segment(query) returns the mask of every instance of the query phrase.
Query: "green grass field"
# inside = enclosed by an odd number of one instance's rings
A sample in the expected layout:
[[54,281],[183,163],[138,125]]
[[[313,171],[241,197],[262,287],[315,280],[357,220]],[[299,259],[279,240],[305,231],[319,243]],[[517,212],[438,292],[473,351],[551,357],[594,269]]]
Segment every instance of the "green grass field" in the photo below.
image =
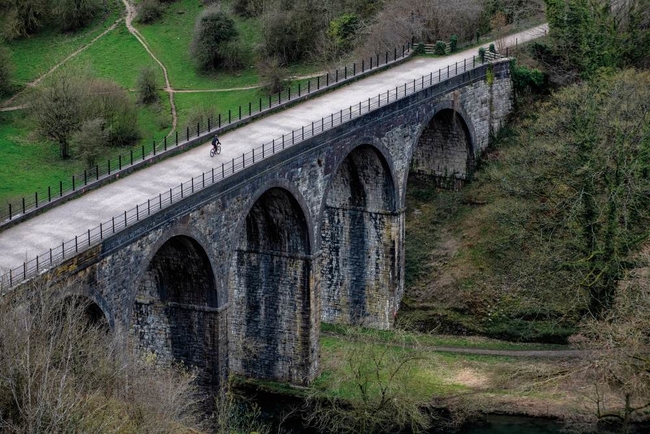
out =
[[115,22],[123,13],[123,7],[118,0],[109,0],[109,10],[107,14],[98,18],[90,26],[76,33],[62,34],[55,31],[46,29],[33,36],[12,41],[7,44],[10,51],[14,69],[14,82],[19,88],[24,87],[25,84],[34,80],[75,51],[92,40]]

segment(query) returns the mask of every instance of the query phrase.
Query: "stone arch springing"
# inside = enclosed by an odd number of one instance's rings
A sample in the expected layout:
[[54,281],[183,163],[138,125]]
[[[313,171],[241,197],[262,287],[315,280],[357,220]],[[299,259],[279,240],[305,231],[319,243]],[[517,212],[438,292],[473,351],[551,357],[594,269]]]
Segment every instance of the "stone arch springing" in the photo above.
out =
[[231,369],[247,376],[300,383],[306,383],[312,378],[316,368],[317,345],[315,335],[318,325],[313,319],[312,261],[307,214],[294,195],[284,188],[273,187],[267,190],[255,201],[246,215],[244,224],[240,230],[233,255],[231,273],[232,302],[230,317],[232,334],[231,343]]
[[69,295],[64,298],[64,303],[77,309],[83,309],[83,318],[88,325],[102,329],[106,331],[110,331],[109,319],[100,306],[91,298],[84,295]]
[[423,128],[414,147],[408,176],[416,176],[430,180],[442,187],[457,189],[470,178],[475,165],[475,154],[471,130],[461,112],[450,102],[437,110],[431,119]]
[[381,152],[375,146],[361,145],[350,152],[334,172],[330,186],[326,194],[321,228],[322,264],[321,294],[322,306],[321,320],[329,323],[360,324],[382,328],[390,327],[397,302],[396,295],[399,291],[399,262],[398,258],[399,220],[396,208],[396,197],[394,181],[389,164]]
[[208,387],[219,383],[218,338],[219,334],[216,284],[211,263],[205,250],[194,238],[184,235],[176,235],[165,241],[157,250],[149,262],[137,288],[137,293],[132,315],[131,328],[141,348],[147,352],[152,352],[163,362],[179,361],[189,368],[197,370],[199,384]]

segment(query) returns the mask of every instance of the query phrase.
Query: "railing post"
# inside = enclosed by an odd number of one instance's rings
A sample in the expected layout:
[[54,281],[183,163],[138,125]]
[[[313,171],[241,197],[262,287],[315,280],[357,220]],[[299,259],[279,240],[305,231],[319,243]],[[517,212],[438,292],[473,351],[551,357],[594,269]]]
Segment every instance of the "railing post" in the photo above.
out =
[[249,102],[249,116],[248,114],[249,118],[252,114],[252,102]]
[[25,199],[23,196],[22,201],[22,213],[25,214],[26,207],[25,206]]
[[344,80],[347,79],[347,65],[345,65],[344,68]]
[[[209,116],[207,121],[208,125],[208,133],[211,132],[211,120]],[[165,138],[165,150],[166,148],[166,136]]]
[[356,76],[356,62],[354,62],[353,65],[353,76]]
[[87,172],[88,171],[84,170],[84,185],[87,185]]
[[228,124],[231,124],[231,111],[229,108],[228,113]]
[[155,139],[152,144],[152,150],[154,157],[156,154],[156,144]]
[[197,137],[201,136],[200,135],[200,122],[197,122]]
[[221,128],[221,113],[219,113],[218,116],[218,128]]
[[99,176],[99,171],[98,164],[96,164],[95,173],[96,171],[96,180],[98,180]]
[[362,74],[365,70],[365,59],[362,59],[362,72],[361,70]]
[[242,116],[242,108],[240,104],[239,106],[239,120],[241,120]]
[[175,131],[175,143],[177,147],[179,143],[178,136],[178,131]]
[[298,83],[298,97],[302,96],[301,95],[301,83]]
[[52,187],[48,186],[48,202],[51,202],[51,188]]
[[38,192],[35,192],[35,208],[38,208]]
[[318,76],[317,79],[317,90],[321,89],[320,88],[320,76]]
[[[118,156],[118,170],[121,170],[122,168],[122,158],[121,154],[119,155]],[[155,146],[154,147],[155,149]]]
[[[75,191],[75,175],[72,175],[72,191]],[[24,209],[24,206],[23,207]],[[24,210],[23,211],[24,213]]]
[[63,193],[63,187],[61,179],[59,182],[60,197],[62,197]]
[[189,130],[189,126],[187,126],[186,129],[186,141],[189,141],[189,136],[190,138],[189,133],[190,135]]

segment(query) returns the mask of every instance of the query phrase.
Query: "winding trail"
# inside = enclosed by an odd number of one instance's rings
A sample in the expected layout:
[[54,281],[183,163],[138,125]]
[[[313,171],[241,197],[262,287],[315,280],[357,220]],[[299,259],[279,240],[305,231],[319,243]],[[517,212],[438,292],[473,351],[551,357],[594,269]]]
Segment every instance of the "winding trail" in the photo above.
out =
[[[110,26],[89,42],[78,49],[56,64],[49,70],[30,83],[27,83],[26,88],[33,87],[37,85],[54,72],[64,64],[84,51],[117,27],[117,26],[124,18],[119,18]],[[9,106],[25,91],[23,90],[4,102],[3,107],[0,111],[11,111],[23,109],[27,105],[13,106]]]
[[165,81],[165,87],[163,90],[169,94],[172,118],[172,128],[167,137],[171,136],[176,129],[178,120],[177,112],[174,100],[174,91],[171,86],[167,70],[163,63],[156,57],[148,45],[145,39],[133,25],[132,23],[136,15],[135,7],[127,0],[122,0],[123,3],[126,9],[126,14],[125,23],[128,30],[141,44],[152,58],[162,69]]

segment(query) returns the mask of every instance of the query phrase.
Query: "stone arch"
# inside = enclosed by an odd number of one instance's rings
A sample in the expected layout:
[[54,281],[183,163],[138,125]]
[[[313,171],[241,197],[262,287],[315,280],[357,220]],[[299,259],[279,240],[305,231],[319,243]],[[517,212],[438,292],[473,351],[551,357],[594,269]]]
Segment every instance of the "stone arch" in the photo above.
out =
[[154,247],[138,282],[136,295],[131,315],[131,330],[142,350],[155,353],[162,362],[178,361],[197,371],[199,384],[208,388],[219,383],[219,338],[218,297],[213,267],[206,250],[195,238],[175,231],[161,239]]
[[84,294],[74,293],[70,293],[63,297],[63,303],[72,304],[83,309],[84,316],[88,324],[99,327],[107,331],[111,329],[110,320],[108,316],[96,301],[90,296]]
[[313,316],[314,297],[312,273],[312,247],[309,215],[299,196],[285,188],[274,186],[261,191],[253,197],[252,203],[245,213],[234,242],[235,246],[231,261],[231,278],[232,300],[230,305],[231,339],[231,369],[247,376],[302,383],[308,382],[316,373],[318,323]]
[[323,254],[321,288],[322,309],[321,320],[327,322],[350,324],[362,324],[375,327],[386,328],[390,326],[395,307],[399,284],[399,216],[397,212],[398,196],[390,160],[379,147],[366,143],[354,147],[334,168],[323,202],[323,210],[321,220],[321,247]]
[[465,112],[461,105],[449,100],[437,103],[430,114],[421,126],[411,151],[409,169],[406,176],[416,176],[434,181],[438,186],[458,188],[470,178],[476,162],[475,132],[470,118]]

